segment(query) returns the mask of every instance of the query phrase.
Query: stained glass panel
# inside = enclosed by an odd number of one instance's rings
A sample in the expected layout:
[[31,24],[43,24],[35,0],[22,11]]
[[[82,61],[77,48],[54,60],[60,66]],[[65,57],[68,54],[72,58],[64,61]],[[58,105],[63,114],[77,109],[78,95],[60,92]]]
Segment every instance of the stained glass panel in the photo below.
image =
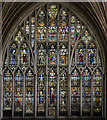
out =
[[72,50],[75,44],[75,32],[76,34],[75,25],[75,16],[73,14],[71,17],[71,48]]
[[82,105],[83,115],[86,116],[88,115],[89,117],[91,114],[90,110],[91,112],[91,75],[88,69],[85,69],[84,73],[83,71],[82,84],[82,94],[83,98],[82,101]]
[[51,19],[55,19],[57,15],[58,11],[57,6],[55,5],[51,5],[49,9],[49,16]]
[[9,66],[10,64],[12,71],[17,64],[18,60],[18,51],[17,46],[14,42],[10,47],[9,52]]
[[68,52],[67,45],[63,44],[62,43],[59,54],[60,56],[60,62],[59,60],[60,64],[61,65],[67,65],[68,63]]
[[34,48],[35,42],[35,19],[34,15],[32,15],[31,20],[31,44],[33,52],[34,54],[35,52]]
[[34,113],[34,76],[31,70],[27,70],[29,71],[26,73],[25,87],[25,101],[26,99],[25,104],[25,115],[30,115],[28,114],[33,115]]
[[4,96],[3,102],[4,100],[3,105],[3,110],[7,110],[5,111],[9,110],[7,111],[12,110],[12,80],[13,78],[11,72],[8,70],[7,69],[3,76],[3,98]]
[[71,113],[72,117],[74,115],[80,115],[80,75],[77,69],[74,69],[71,75]]
[[29,49],[26,43],[23,43],[21,46],[20,60],[20,64],[23,70],[24,69],[29,65]]
[[54,65],[57,63],[57,58],[56,53],[57,55],[56,46],[53,44],[52,43],[49,47],[48,60],[49,64]]
[[102,114],[102,74],[99,69],[96,69],[96,70],[93,77],[93,84],[94,82],[93,87],[93,113],[96,117],[97,114],[97,116],[101,116]]
[[89,43],[87,42],[91,40],[91,36],[89,32],[87,31],[89,30],[85,30],[84,35],[83,33],[82,40],[83,40],[87,43]]
[[56,101],[57,103],[57,86],[56,88],[57,84],[57,76],[55,71],[57,70],[53,68],[51,68],[49,69],[48,78],[48,106],[49,116],[56,116],[57,108],[56,110],[57,105]]
[[22,114],[23,110],[23,75],[21,71],[21,70],[18,69],[15,76],[14,87],[14,106],[15,116],[16,116],[20,115],[18,114],[19,112],[21,116],[23,113]]
[[78,44],[77,49],[77,63],[78,67],[84,67],[86,63],[86,52],[85,45],[83,43],[79,43],[81,44]]
[[46,109],[45,111],[46,107],[46,75],[45,70],[46,72],[45,68],[38,68],[37,81],[37,112],[38,116],[45,116],[45,113]]
[[68,106],[67,108],[68,98],[68,79],[67,68],[60,68],[60,72],[59,79],[60,83],[59,81],[59,91],[60,89],[59,94],[59,108],[60,106],[59,110],[60,108],[59,114],[60,112],[60,116],[67,116],[67,112],[69,112],[67,110]]
[[60,22],[59,33],[59,40],[64,41],[68,40],[69,36],[68,38],[68,23],[67,25],[68,21],[66,21],[67,17],[67,15],[66,11],[63,10],[61,13],[60,20],[61,18]]
[[17,35],[15,37],[15,41],[19,43],[21,43],[19,42],[24,40],[24,38],[22,34],[21,31],[18,31]]
[[38,22],[37,33],[37,37],[38,41],[44,42],[45,40],[46,42],[46,23],[45,18],[46,20],[45,16],[45,12],[41,10],[39,13],[38,18]]
[[48,37],[49,41],[56,41],[57,37],[57,28],[56,23],[57,22],[54,21],[50,22],[48,29],[49,39]]
[[37,59],[37,64],[40,65],[45,65],[46,63],[46,50],[45,45],[41,44],[38,44],[38,47],[37,52],[38,50]]
[[29,19],[28,17],[25,24],[27,25],[25,27],[27,36],[29,40],[29,37],[30,28],[29,23]]
[[96,52],[97,50],[96,49],[96,45],[94,43],[90,43],[88,49],[88,63],[90,67],[95,67],[97,63],[96,53],[97,54]]

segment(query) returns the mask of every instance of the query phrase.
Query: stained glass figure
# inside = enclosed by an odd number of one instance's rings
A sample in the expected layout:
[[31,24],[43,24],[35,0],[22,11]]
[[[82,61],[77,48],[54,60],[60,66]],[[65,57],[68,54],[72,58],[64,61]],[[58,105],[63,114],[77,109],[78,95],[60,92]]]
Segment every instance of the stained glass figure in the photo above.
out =
[[67,15],[66,11],[63,10],[61,14],[60,20],[61,18],[60,22],[59,33],[59,40],[63,41],[68,40],[68,26],[67,22],[69,21],[66,21],[67,17]]
[[56,73],[54,68],[50,68],[48,75],[48,92],[49,90],[48,95],[48,99],[49,103],[48,104],[49,112],[49,116],[55,116],[56,114],[56,102],[57,98],[55,97],[57,97],[56,93],[56,89],[57,83],[56,85],[57,81],[56,82],[57,78]]
[[15,94],[14,95],[14,104],[15,102],[14,106],[15,116],[19,116],[18,115],[19,112],[21,116],[23,112],[23,75],[21,71],[21,70],[18,69],[15,76],[14,87]]
[[86,63],[86,53],[85,55],[86,51],[85,46],[83,43],[79,43],[81,44],[78,44],[77,49],[78,47],[77,52],[77,65],[80,67],[84,67]]
[[61,46],[59,55],[60,57],[60,62],[59,60],[60,64],[61,65],[67,65],[68,55],[68,50],[66,45],[64,44],[62,45]]
[[68,96],[68,86],[67,88],[68,84],[67,86],[68,81],[67,70],[67,68],[60,68],[60,71],[59,82],[60,80],[59,85],[59,91],[60,89],[59,94],[59,108],[60,106],[59,110],[60,116],[67,116],[67,110]]
[[45,65],[46,63],[46,49],[45,49],[43,44],[39,44],[41,45],[38,45],[38,53],[37,57],[38,59],[37,63],[40,65]]
[[93,85],[96,86],[102,86],[102,74],[98,68],[95,72],[93,79]]
[[55,19],[57,17],[58,11],[57,6],[55,5],[51,5],[49,8],[49,16],[51,19]]
[[31,70],[27,70],[29,71],[26,73],[25,87],[25,101],[26,99],[25,104],[25,115],[30,115],[28,114],[33,115],[34,113],[34,76]]
[[50,45],[49,52],[49,54],[48,58],[49,62],[48,60],[49,64],[54,65],[57,63],[57,55],[56,57],[57,52],[55,47],[56,47],[54,44]]
[[87,31],[89,30],[85,30],[84,35],[83,33],[82,40],[83,40],[87,43],[89,43],[87,42],[91,40],[91,36],[89,32]]
[[24,38],[22,34],[21,31],[18,31],[17,35],[15,37],[15,41],[19,43],[21,43],[19,42],[24,40]]
[[45,26],[44,23],[40,22],[42,23],[39,25],[43,25],[43,28],[42,26],[41,26],[37,28],[38,30],[38,36],[37,34],[38,41],[42,41],[40,42],[46,41],[46,27],[44,27]]
[[77,70],[76,69],[72,72],[71,79],[71,85],[74,86],[80,86],[80,76]]
[[83,116],[85,116],[89,115],[90,117],[91,113],[90,110],[91,112],[91,75],[88,69],[85,69],[84,73],[83,71],[82,84],[82,89],[83,93],[82,91],[83,95],[82,94],[83,97],[82,104]]
[[45,111],[46,104],[45,100],[46,102],[46,96],[45,98],[46,94],[46,77],[45,68],[38,68],[37,80],[37,84],[38,88],[37,91],[37,101],[38,99],[37,106],[37,115],[40,116],[45,116],[45,113],[46,109]]
[[49,39],[49,41],[56,41],[57,35],[57,28],[56,23],[57,22],[54,21],[50,22],[48,29]]
[[3,76],[3,102],[4,100],[3,105],[3,110],[6,111],[11,112],[12,108],[12,80],[13,78],[11,72],[8,70],[6,70]]
[[38,21],[37,33],[37,37],[38,41],[44,42],[45,40],[46,42],[46,23],[45,18],[46,20],[45,16],[46,18],[45,13],[42,9],[39,13],[38,18],[37,22]]
[[88,49],[88,63],[90,67],[94,67],[93,66],[95,67],[96,63],[97,65],[96,58],[96,45],[94,43],[90,43]]
[[74,115],[80,115],[80,75],[77,69],[74,69],[71,75],[71,113],[72,117]]
[[17,47],[15,43],[14,43],[10,46],[9,53],[9,64],[11,67],[12,70],[17,64],[17,60],[18,62],[17,58],[18,60],[18,55],[17,51],[18,53]]
[[96,117],[97,114],[97,116],[101,116],[102,114],[102,74],[99,69],[96,69],[96,70],[93,77],[93,105],[94,109],[93,113]]
[[21,53],[20,58],[20,63],[23,69],[25,69],[25,66],[26,68],[29,64],[29,51],[28,47],[26,43],[23,43],[21,46],[21,51],[20,55]]
[[33,15],[31,18],[31,44],[33,52],[34,54],[35,50],[34,52],[34,47],[35,41],[34,43],[35,39],[35,17]]

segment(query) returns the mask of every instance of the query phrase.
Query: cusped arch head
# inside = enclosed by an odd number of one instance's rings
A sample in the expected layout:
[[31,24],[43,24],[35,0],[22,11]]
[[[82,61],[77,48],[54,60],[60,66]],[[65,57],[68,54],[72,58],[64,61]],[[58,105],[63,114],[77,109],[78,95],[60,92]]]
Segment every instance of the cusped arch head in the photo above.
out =
[[21,74],[25,74],[24,73],[21,67],[20,66],[18,67],[14,70],[14,74],[15,76],[18,72],[19,70]]
[[12,75],[13,75],[13,74],[10,68],[9,67],[5,67],[3,71],[3,75],[5,75],[6,72],[7,74],[7,72]]
[[74,71],[76,72],[74,73],[78,73],[79,77],[81,73],[79,69],[75,66],[71,71],[71,76]]
[[27,68],[25,72],[26,75],[29,71],[33,74],[34,74],[33,69],[31,66]]
[[89,41],[87,45],[89,50],[91,47],[92,46],[93,46],[92,49],[95,48],[93,49],[97,49],[97,45],[96,41],[90,40],[92,41]]

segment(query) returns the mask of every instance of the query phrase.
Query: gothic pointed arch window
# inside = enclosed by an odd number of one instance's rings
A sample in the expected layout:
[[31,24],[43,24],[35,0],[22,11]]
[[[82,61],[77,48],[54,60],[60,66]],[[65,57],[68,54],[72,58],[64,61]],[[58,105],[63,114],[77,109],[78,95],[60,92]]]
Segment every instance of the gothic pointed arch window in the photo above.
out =
[[96,38],[89,25],[77,14],[73,12],[72,8],[65,8],[62,4],[58,3],[44,3],[44,4],[33,9],[18,25],[14,31],[7,45],[5,52],[3,64],[3,117],[10,116],[13,118],[19,116],[24,118],[29,117],[33,117],[37,118],[44,117],[48,118],[63,117],[65,118],[75,116],[82,116],[80,117],[88,116],[92,117],[97,116],[103,116],[104,106],[104,96],[103,92],[104,80],[104,70],[103,61],[101,55],[100,46]]

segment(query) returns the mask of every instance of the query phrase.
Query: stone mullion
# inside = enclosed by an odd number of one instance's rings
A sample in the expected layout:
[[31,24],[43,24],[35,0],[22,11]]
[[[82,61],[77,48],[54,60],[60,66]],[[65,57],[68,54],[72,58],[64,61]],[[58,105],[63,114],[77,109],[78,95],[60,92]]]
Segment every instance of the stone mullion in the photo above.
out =
[[34,93],[34,99],[35,103],[34,101],[35,109],[34,107],[35,113],[35,119],[37,116],[37,12],[35,8],[35,57],[34,55],[35,59],[34,62],[35,60],[34,64],[35,68],[34,66],[34,72],[35,78],[34,76],[35,80],[34,84],[35,82],[35,89],[34,87],[35,93],[34,91],[35,95]]
[[23,119],[25,116],[25,71],[23,74]]
[[82,73],[80,73],[80,115],[82,118]]
[[70,72],[71,66],[69,64],[71,62],[70,57],[70,52],[71,44],[70,46],[71,40],[71,12],[69,9],[69,15],[68,13],[69,17],[69,26],[68,24],[69,29],[68,27],[69,33],[69,39],[68,43],[69,41],[68,48],[69,46],[68,50],[68,74],[69,72],[68,79],[68,115],[70,118],[71,114],[71,76],[70,78],[71,74],[71,70]]
[[14,116],[14,88],[15,76],[13,75],[12,88],[12,119]]
[[46,106],[46,117],[48,117],[48,23],[49,25],[48,16],[48,4],[47,7],[47,9],[46,13],[47,11],[46,16],[46,22],[47,20],[46,25],[46,104],[45,102]]
[[93,117],[93,74],[91,72],[91,117]]
[[[57,118],[59,115],[59,15],[58,13],[58,17],[56,21],[57,23]],[[58,9],[59,11],[59,7],[58,5]]]

